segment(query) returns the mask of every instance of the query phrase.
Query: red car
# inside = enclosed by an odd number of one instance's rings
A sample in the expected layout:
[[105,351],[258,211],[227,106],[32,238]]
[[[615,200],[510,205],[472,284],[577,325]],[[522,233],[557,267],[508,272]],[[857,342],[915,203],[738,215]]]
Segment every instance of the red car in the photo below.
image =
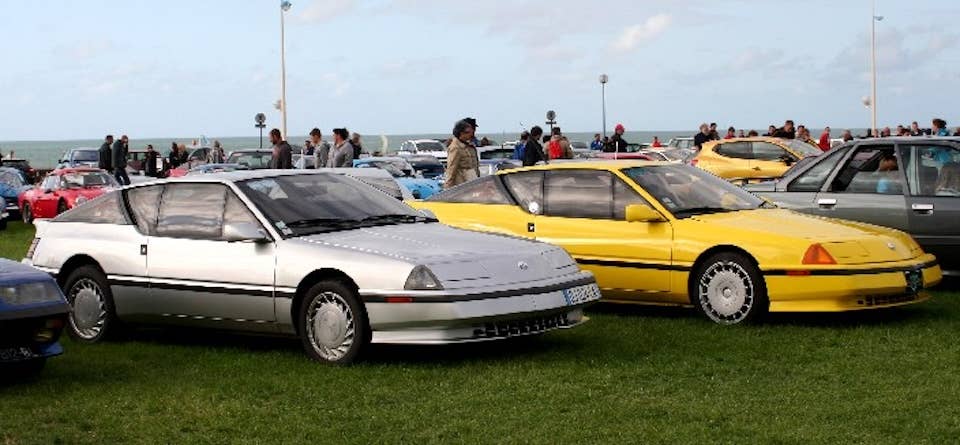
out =
[[46,176],[38,185],[20,194],[18,198],[18,203],[24,223],[30,223],[37,218],[52,218],[72,208],[120,186],[112,175],[102,170],[94,168],[65,168],[55,170]]

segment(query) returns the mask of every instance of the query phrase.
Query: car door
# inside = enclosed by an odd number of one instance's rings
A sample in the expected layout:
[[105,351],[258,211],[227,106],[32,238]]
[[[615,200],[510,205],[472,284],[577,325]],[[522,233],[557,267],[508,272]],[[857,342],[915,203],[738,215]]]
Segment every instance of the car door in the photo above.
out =
[[32,205],[34,215],[43,218],[49,218],[57,215],[57,208],[60,198],[58,194],[60,187],[60,177],[56,175],[48,175],[42,182],[39,187],[34,189],[34,198]]
[[811,213],[817,213],[813,210],[818,208],[817,202],[817,195],[824,188],[828,179],[843,159],[847,151],[843,150],[834,150],[817,159],[801,173],[795,176],[789,175],[783,180],[787,182],[784,189],[781,184],[776,185],[777,191],[772,193],[759,192],[758,194],[772,200],[780,207]]
[[790,159],[797,162],[797,158],[783,148],[773,143],[762,141],[751,142],[753,156],[750,162],[750,168],[753,172],[753,177],[758,178],[779,178],[786,172],[789,167],[783,159]]
[[533,224],[533,216],[516,205],[505,188],[499,176],[491,175],[446,191],[429,201],[427,206],[442,222],[462,228],[486,232],[499,233],[522,237],[532,238],[533,234],[528,229],[528,223]]
[[[893,145],[861,144],[844,161],[829,179],[824,191],[817,194],[816,206],[811,209],[811,213],[831,217],[860,221],[908,231],[908,221],[906,209],[905,184],[901,166],[905,165],[895,152]],[[895,161],[896,170],[883,171],[882,165],[883,159],[891,159]]]
[[544,206],[542,214],[535,218],[535,239],[561,246],[585,269],[593,272],[608,298],[649,301],[667,301],[666,292],[670,291],[670,267],[672,259],[672,229],[668,222],[626,222],[624,207],[633,204],[649,204],[622,180],[606,170],[593,170],[565,169],[547,171],[544,183]]
[[151,296],[163,313],[182,320],[210,321],[245,324],[251,326],[276,321],[273,298],[276,249],[274,243],[228,242],[222,236],[224,222],[245,222],[262,227],[246,206],[227,185],[216,183],[175,183],[166,185],[161,198],[156,228],[152,232],[146,247]]
[[909,191],[907,198],[907,207],[909,226],[909,232],[926,251],[937,256],[943,269],[955,273],[960,272],[960,231],[957,227],[960,220],[960,149],[951,144],[924,141],[915,143],[900,144],[898,148],[901,158],[906,160],[906,173]]
[[147,245],[149,236],[156,227],[158,208],[164,185],[155,185],[132,188],[122,191],[123,201],[134,225],[129,236],[118,233],[117,239],[121,241],[116,247],[107,247],[102,250],[118,258],[112,262],[118,266],[107,271],[112,284],[111,288],[114,293],[115,309],[122,319],[132,321],[152,321],[160,314],[165,313],[163,308],[151,299],[147,269]]

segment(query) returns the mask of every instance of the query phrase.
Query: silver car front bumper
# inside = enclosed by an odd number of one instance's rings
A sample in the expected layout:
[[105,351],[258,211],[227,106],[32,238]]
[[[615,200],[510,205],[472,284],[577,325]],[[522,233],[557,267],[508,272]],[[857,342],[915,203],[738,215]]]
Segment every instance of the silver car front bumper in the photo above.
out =
[[544,283],[517,289],[502,289],[475,293],[447,294],[431,297],[422,296],[410,297],[391,295],[363,294],[372,332],[372,342],[396,344],[442,344],[487,341],[542,333],[557,329],[573,328],[588,320],[583,314],[583,308],[599,300],[601,295],[593,277],[588,273],[581,273],[572,281],[568,275],[564,281]]

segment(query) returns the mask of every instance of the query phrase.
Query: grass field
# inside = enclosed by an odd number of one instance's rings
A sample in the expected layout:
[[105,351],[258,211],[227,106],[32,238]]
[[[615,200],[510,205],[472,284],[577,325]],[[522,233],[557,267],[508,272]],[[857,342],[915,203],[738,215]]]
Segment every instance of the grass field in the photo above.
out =
[[[367,362],[347,368],[327,367],[308,361],[295,340],[268,339],[198,331],[142,330],[126,341],[91,346],[65,341],[66,354],[53,360],[39,381],[0,387],[0,444],[41,443],[396,443],[517,443],[956,443],[960,433],[960,293],[941,289],[931,302],[902,309],[835,316],[776,316],[758,326],[719,327],[682,310],[647,310],[605,306],[591,312],[592,321],[582,328],[519,341],[448,347],[376,347]],[[21,258],[33,231],[14,223],[7,232],[0,232],[0,256]]]

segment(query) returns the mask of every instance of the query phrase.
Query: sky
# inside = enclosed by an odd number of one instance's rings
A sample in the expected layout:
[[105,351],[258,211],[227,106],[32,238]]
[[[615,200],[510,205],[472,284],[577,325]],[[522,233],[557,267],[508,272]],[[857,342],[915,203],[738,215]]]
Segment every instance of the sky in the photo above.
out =
[[[365,134],[447,133],[462,116],[477,117],[481,133],[513,132],[543,122],[545,111],[552,108],[566,131],[599,131],[602,124],[600,73],[610,75],[606,90],[608,128],[621,121],[630,130],[694,130],[701,121],[758,129],[792,118],[811,127],[869,127],[869,112],[860,101],[869,93],[870,0],[551,0],[295,0],[286,16],[288,128],[292,135],[344,126]],[[0,39],[4,62],[0,67],[0,140],[43,140],[99,138],[108,133],[126,133],[138,138],[193,135],[256,136],[253,115],[266,112],[268,127],[279,127],[280,115],[273,105],[280,95],[280,0],[144,0],[24,1],[2,0]],[[960,1],[878,0],[879,100],[880,126],[943,117],[953,127],[960,125]]]

